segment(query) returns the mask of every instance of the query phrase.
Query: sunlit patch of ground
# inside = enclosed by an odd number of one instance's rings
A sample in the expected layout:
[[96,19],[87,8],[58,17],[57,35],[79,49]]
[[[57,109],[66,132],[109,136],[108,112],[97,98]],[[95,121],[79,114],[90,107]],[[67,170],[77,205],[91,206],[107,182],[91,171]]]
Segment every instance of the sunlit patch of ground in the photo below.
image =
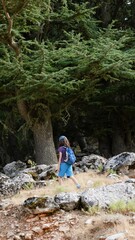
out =
[[81,191],[81,192],[85,190],[90,187],[94,187],[94,188],[109,184],[111,184],[117,181],[117,182],[122,180],[120,179],[113,179],[106,177],[106,175],[101,174],[97,174],[97,173],[93,171],[90,171],[86,173],[79,173],[75,175],[76,179],[77,179],[81,186],[81,189],[77,190],[75,185],[74,184],[71,179],[64,178],[63,183],[64,184],[60,186],[56,177],[55,179],[46,181],[46,186],[41,188],[34,189],[22,190],[22,191],[11,198],[14,204],[19,204],[23,203],[23,201],[30,197],[37,196],[43,196],[47,195],[48,196],[52,196],[57,194],[61,192],[72,192],[77,191],[77,192]]

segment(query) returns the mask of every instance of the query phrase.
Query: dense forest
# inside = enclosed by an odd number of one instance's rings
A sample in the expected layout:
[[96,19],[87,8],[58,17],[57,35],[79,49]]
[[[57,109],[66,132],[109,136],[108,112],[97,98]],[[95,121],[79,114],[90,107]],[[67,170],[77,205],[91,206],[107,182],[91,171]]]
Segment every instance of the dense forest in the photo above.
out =
[[82,152],[92,152],[90,145],[90,139],[95,139],[98,144],[98,151],[102,156],[109,157],[124,151],[135,151],[135,55],[135,0],[111,0],[103,1],[95,0],[91,1],[63,0],[1,0],[0,7],[0,165],[19,160],[26,161],[30,157],[39,164],[51,164],[57,162],[56,147],[57,149],[57,140],[60,135],[66,134],[73,145],[76,141]]

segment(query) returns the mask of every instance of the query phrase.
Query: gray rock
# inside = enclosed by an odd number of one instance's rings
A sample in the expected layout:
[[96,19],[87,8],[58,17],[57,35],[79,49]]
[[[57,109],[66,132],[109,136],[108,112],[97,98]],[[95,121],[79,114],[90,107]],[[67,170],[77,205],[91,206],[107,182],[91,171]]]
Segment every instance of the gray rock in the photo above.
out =
[[60,193],[56,195],[55,195],[54,199],[57,204],[59,204],[60,208],[64,210],[69,211],[75,209],[79,207],[79,203],[80,195],[76,193]]
[[11,179],[7,176],[1,173],[0,174],[0,196],[11,196],[15,194],[20,191],[20,187]]
[[[37,165],[35,168],[37,173],[39,174],[43,172],[48,170],[49,168],[50,170],[50,166],[43,164],[39,164],[41,165]],[[50,165],[55,169],[56,169],[57,164],[52,164],[54,165]]]
[[134,183],[122,182],[123,183],[118,183],[111,185],[109,185],[94,189],[89,189],[85,191],[85,192],[81,194],[81,203],[84,209],[88,209],[90,207],[94,206],[98,206],[102,208],[108,208],[110,204],[116,202],[120,200],[127,202],[132,199],[135,199],[135,185]]
[[55,164],[48,166],[44,167],[44,170],[42,167],[43,171],[42,172],[40,167],[40,170],[39,178],[40,180],[44,180],[53,179],[51,178],[56,177],[56,164]]
[[33,197],[26,199],[23,204],[23,206],[33,210],[33,213],[37,214],[40,213],[52,213],[58,210],[59,210],[59,205],[55,202],[53,197]]
[[77,167],[78,170],[78,168],[83,169],[84,172],[88,170],[89,169],[99,169],[97,168],[102,167],[103,169],[105,162],[106,164],[107,159],[101,156],[95,155],[96,154],[92,154],[88,156],[83,156],[81,161],[75,163],[74,168],[75,166],[75,172]]
[[20,161],[15,162],[17,161],[14,161],[4,166],[3,170],[6,175],[12,178],[13,177],[14,177],[22,170],[27,168],[27,165],[19,160]]
[[106,238],[105,240],[127,240],[127,239],[124,233],[118,233],[113,235],[112,235]]
[[34,184],[35,182],[31,175],[30,175],[26,173],[21,172],[19,173],[18,174],[18,175],[12,179],[16,185],[18,185],[19,188],[23,188],[24,185],[28,184],[30,187],[30,183],[32,186],[33,182]]
[[109,158],[104,167],[104,169],[105,171],[109,169],[118,170],[123,167],[127,166],[131,166],[135,164],[135,153],[131,152],[124,152],[111,158]]

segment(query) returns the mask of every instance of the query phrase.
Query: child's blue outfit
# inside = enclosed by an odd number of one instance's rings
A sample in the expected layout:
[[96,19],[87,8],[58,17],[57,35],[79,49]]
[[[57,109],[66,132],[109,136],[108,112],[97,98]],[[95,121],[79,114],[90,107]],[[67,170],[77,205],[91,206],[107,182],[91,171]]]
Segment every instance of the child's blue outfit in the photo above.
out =
[[61,161],[60,168],[58,175],[60,177],[64,177],[66,175],[68,177],[72,177],[73,176],[73,172],[72,165],[70,165],[65,162],[66,156],[66,147],[62,146],[58,148],[58,152],[61,152],[62,153],[62,157]]

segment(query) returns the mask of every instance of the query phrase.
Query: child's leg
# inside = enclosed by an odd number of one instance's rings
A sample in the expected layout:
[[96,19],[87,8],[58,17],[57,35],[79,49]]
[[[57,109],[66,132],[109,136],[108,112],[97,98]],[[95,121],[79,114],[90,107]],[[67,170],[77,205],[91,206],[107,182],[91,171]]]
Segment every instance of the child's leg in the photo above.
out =
[[82,187],[81,186],[78,182],[76,178],[73,176],[70,177],[71,179],[75,184],[78,189]]
[[73,181],[77,188],[80,188],[81,187],[76,178],[74,177],[73,172],[72,165],[70,166],[68,166],[68,168],[66,172],[67,175],[70,179],[71,177],[72,182]]
[[61,186],[63,182],[62,177],[58,177],[58,181]]
[[76,179],[74,176],[72,176],[70,177],[75,184],[79,184],[78,183]]
[[61,163],[60,165],[60,169],[58,175],[58,180],[60,185],[64,184],[63,183],[63,177],[64,177],[68,167],[66,163]]

